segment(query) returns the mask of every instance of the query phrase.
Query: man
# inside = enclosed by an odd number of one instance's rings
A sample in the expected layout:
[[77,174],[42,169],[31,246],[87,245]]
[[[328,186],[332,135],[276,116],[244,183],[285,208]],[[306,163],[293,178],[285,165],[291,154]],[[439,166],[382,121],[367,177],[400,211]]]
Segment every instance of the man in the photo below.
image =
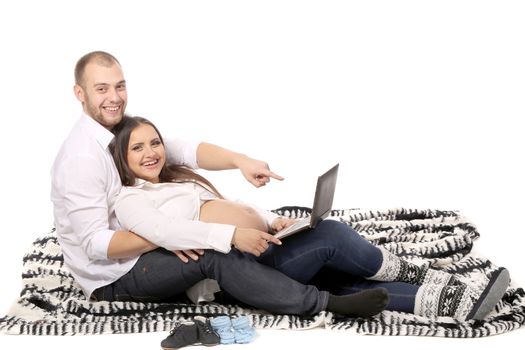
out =
[[[87,298],[102,301],[153,301],[166,300],[204,282],[204,292],[197,288],[193,299],[198,301],[200,297],[216,291],[215,286],[205,284],[206,279],[213,278],[234,298],[252,306],[274,312],[312,315],[323,310],[349,315],[366,316],[378,313],[385,307],[388,297],[386,290],[377,289],[340,297],[319,290],[314,286],[302,284],[274,269],[259,263],[245,255],[240,251],[259,255],[267,249],[269,243],[280,244],[279,240],[264,231],[237,228],[231,233],[232,241],[238,249],[225,254],[211,249],[198,258],[192,251],[184,252],[195,260],[185,263],[183,254],[176,256],[164,249],[159,249],[152,243],[134,233],[121,230],[114,211],[116,197],[121,188],[121,181],[108,147],[114,136],[110,130],[122,120],[127,101],[126,84],[119,62],[106,52],[92,52],[81,58],[76,65],[74,94],[83,105],[83,114],[60,149],[52,168],[52,182],[51,199],[54,205],[55,224],[65,263]],[[211,170],[239,168],[250,182],[256,186],[265,185],[270,178],[283,179],[270,171],[265,163],[211,144],[193,144],[174,142],[166,146],[172,161],[195,168],[199,166]],[[243,249],[239,248],[239,240],[243,240]]]
[[[113,137],[110,131],[122,119],[127,103],[126,83],[120,64],[115,57],[105,52],[97,51],[86,54],[78,61],[75,70],[74,94],[83,106],[83,114],[64,143],[56,159],[52,169],[52,187],[51,196],[54,206],[55,224],[66,263],[88,297],[96,288],[113,281],[102,277],[96,272],[114,265],[115,276],[132,266],[134,258],[157,247],[143,238],[131,232],[121,231],[114,212],[114,200],[121,188],[120,179],[108,150],[108,146]],[[210,170],[239,168],[247,180],[257,187],[263,186],[272,178],[281,180],[283,178],[270,171],[266,163],[208,143],[183,143],[174,140],[168,147],[172,161],[194,167]],[[185,251],[184,253],[195,260],[201,252]],[[260,236],[259,240],[274,241],[273,236]],[[183,260],[187,259],[181,251],[176,254]],[[111,264],[106,260],[112,259]]]

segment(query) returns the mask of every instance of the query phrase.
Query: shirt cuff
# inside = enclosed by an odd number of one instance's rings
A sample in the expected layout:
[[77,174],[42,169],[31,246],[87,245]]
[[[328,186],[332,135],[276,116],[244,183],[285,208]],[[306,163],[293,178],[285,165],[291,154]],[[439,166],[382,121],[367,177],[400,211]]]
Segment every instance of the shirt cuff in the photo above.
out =
[[108,257],[109,244],[115,232],[114,230],[102,230],[96,232],[93,236],[91,240],[91,248],[90,257],[94,259],[106,260]]
[[235,232],[235,226],[231,225],[219,224],[211,224],[211,229],[208,235],[208,244],[215,250],[224,253],[228,253],[231,249],[231,244],[234,232]]
[[269,230],[272,230],[271,227],[274,220],[280,217],[279,215],[270,211],[266,210],[262,210],[260,213],[261,216],[266,220],[268,227]]
[[268,210],[266,210],[252,204],[247,204],[251,207],[255,210],[256,210],[260,217],[264,219],[267,225],[269,230],[271,231],[271,226],[274,220],[280,216]]

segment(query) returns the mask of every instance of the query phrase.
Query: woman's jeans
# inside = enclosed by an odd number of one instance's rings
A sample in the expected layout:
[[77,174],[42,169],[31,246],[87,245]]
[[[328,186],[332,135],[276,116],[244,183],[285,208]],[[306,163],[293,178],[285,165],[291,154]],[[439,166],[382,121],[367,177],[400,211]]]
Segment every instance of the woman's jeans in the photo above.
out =
[[339,295],[354,293],[364,289],[383,287],[389,291],[390,301],[386,309],[398,311],[414,312],[414,301],[418,286],[400,282],[378,282],[365,279],[376,274],[382,263],[382,253],[377,247],[367,241],[348,225],[331,219],[319,222],[315,229],[298,233],[283,240],[283,244],[279,246],[273,245],[256,260],[273,268],[302,283],[312,283],[323,289]]
[[234,298],[246,304],[275,313],[307,315],[312,315],[326,309],[329,293],[320,291],[314,286],[301,284],[273,268],[269,267],[257,262],[253,256],[245,255],[234,249],[228,255],[211,250],[207,250],[197,261],[191,260],[187,263],[182,262],[175,254],[161,248],[153,251],[143,254],[131,270],[114,283],[96,290],[93,294],[97,300],[114,301],[131,301],[158,302],[170,300],[203,279],[209,278],[217,280],[222,289]]

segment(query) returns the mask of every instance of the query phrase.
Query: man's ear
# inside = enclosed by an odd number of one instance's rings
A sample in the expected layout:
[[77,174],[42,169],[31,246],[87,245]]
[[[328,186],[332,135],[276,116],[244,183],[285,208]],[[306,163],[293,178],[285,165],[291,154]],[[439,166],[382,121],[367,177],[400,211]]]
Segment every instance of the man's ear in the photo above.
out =
[[82,87],[80,85],[76,84],[74,86],[74,92],[75,96],[79,101],[83,103],[85,102],[84,91]]

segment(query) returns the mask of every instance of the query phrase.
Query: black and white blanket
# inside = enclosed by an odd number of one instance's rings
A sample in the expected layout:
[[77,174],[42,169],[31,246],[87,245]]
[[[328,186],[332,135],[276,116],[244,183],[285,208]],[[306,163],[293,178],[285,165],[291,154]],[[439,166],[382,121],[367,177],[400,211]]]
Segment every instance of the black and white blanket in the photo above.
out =
[[[455,322],[450,320],[431,319],[398,312],[385,311],[373,318],[341,318],[325,311],[313,317],[303,317],[291,315],[275,315],[234,305],[207,304],[201,305],[162,303],[110,302],[91,302],[86,299],[63,263],[63,258],[55,233],[51,231],[36,240],[27,254],[23,257],[24,271],[22,275],[23,289],[6,316],[0,318],[0,332],[8,334],[51,335],[64,335],[168,331],[176,320],[190,319],[196,315],[212,316],[220,314],[249,314],[256,328],[305,329],[319,327],[341,330],[352,330],[362,334],[458,337],[481,337],[503,333],[522,327],[525,322],[525,291],[521,288],[509,287],[504,297],[484,321]],[[379,245],[409,260],[427,263],[455,274],[459,278],[474,284],[497,268],[491,261],[472,252],[473,243],[480,236],[475,226],[459,213],[454,211],[400,209],[384,211],[366,211],[354,209],[332,211],[330,219],[339,220],[350,225],[373,244]],[[294,217],[303,217],[309,214],[309,209],[300,207],[284,207],[276,210],[279,214]]]

